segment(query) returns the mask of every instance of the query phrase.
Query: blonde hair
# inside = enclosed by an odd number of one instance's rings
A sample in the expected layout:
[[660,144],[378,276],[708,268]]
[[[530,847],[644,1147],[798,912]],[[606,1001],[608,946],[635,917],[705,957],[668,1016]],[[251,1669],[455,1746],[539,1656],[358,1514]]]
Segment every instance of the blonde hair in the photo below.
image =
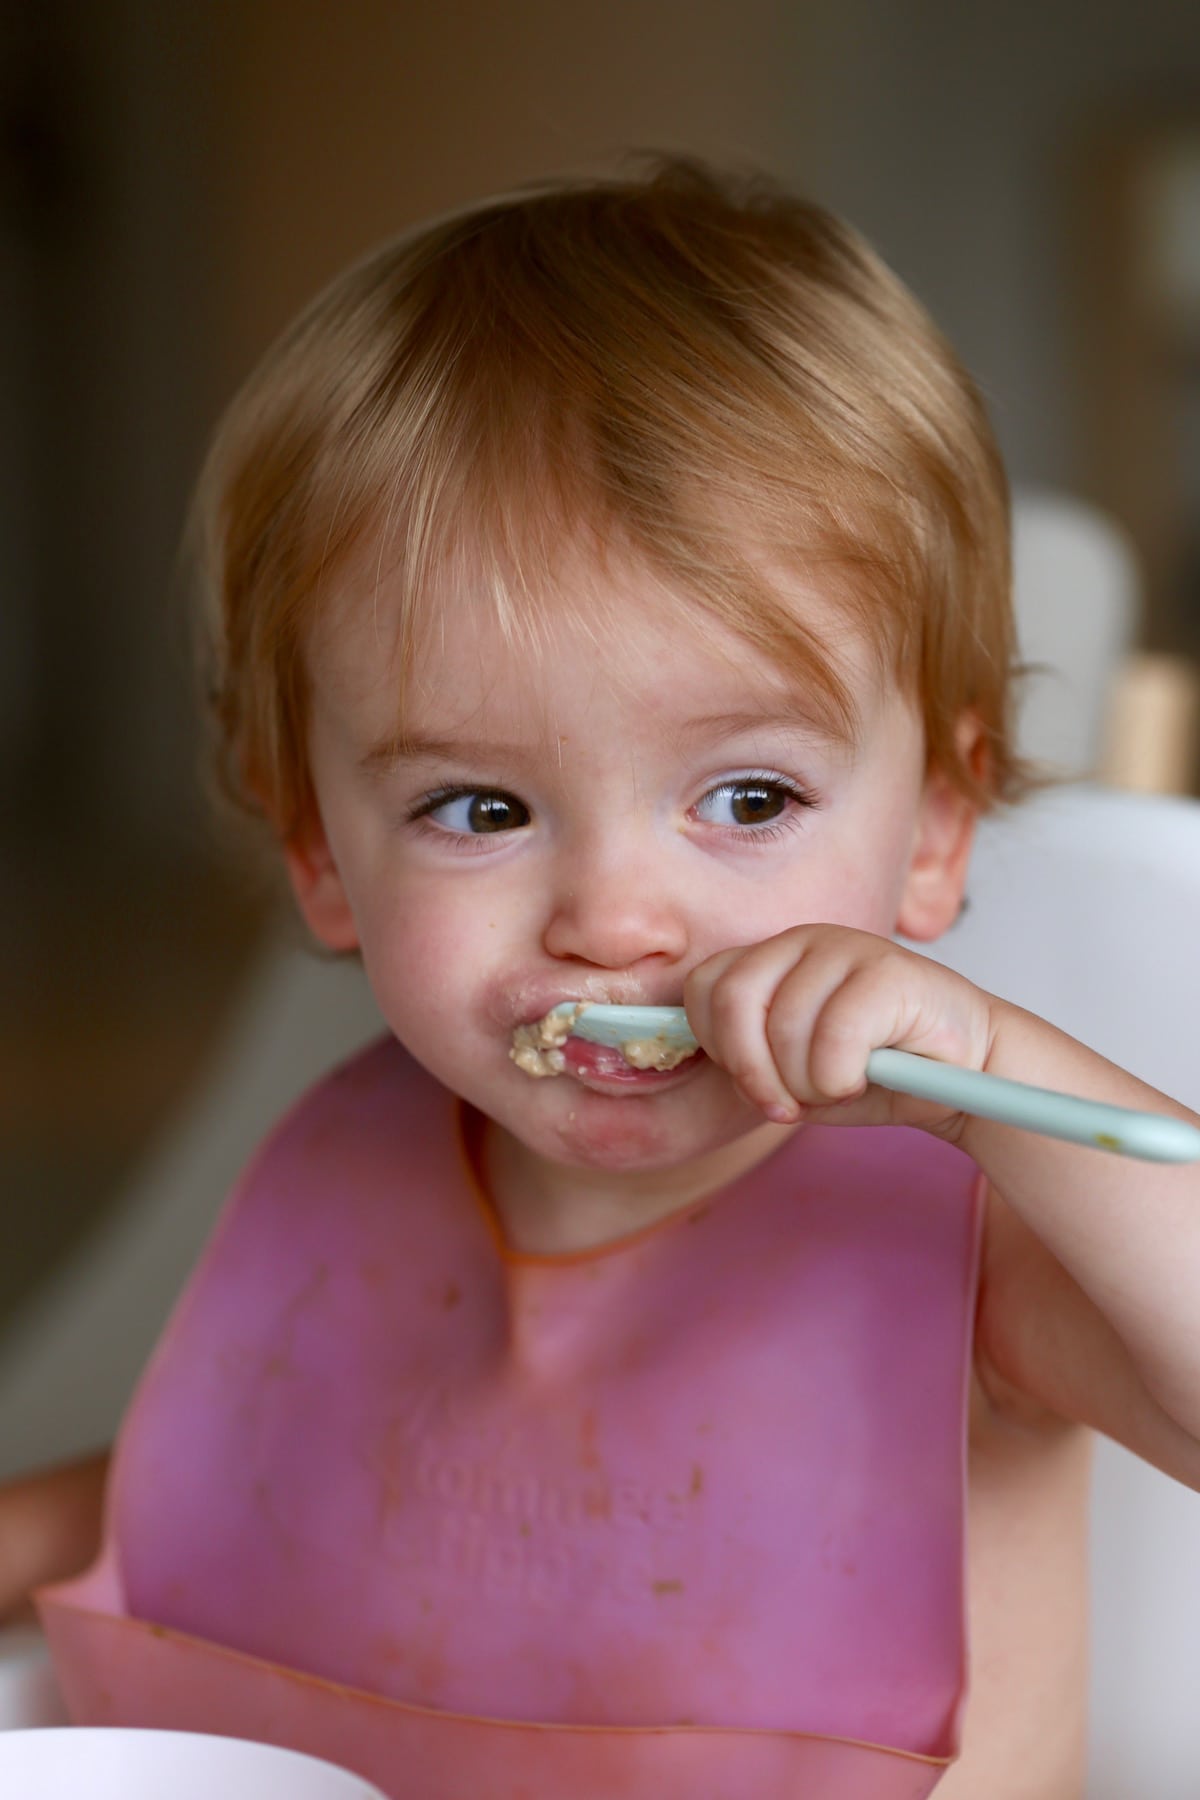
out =
[[[209,697],[227,790],[290,837],[312,805],[306,755],[306,642],[340,577],[368,552],[398,594],[401,670],[445,582],[469,567],[478,604],[494,606],[507,633],[529,632],[550,597],[565,544],[618,542],[653,569],[699,627],[715,619],[800,676],[829,723],[852,738],[855,720],[834,647],[820,643],[787,606],[772,570],[819,576],[923,713],[929,759],[981,807],[1018,792],[1025,775],[1012,750],[1009,713],[1014,656],[1007,481],[979,393],[923,309],[856,233],[826,212],[757,177],[722,176],[690,160],[658,160],[636,177],[558,183],[490,201],[381,248],[322,293],[263,362],[225,416],[201,480],[195,511]],[[959,755],[954,727],[966,708],[983,724],[986,768]]]

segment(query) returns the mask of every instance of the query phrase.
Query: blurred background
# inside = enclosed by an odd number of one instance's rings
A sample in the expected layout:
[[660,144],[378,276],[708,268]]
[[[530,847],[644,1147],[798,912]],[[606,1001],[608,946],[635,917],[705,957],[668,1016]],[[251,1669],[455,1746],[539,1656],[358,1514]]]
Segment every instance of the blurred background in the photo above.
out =
[[[0,786],[5,820],[0,908],[0,1167],[3,1173],[0,1338],[114,1197],[203,1066],[277,905],[211,824],[199,777],[179,540],[190,484],[221,404],[296,308],[350,257],[424,216],[548,172],[609,167],[627,146],[682,148],[763,165],[854,219],[926,301],[985,388],[1014,479],[1097,501],[1129,536],[1143,577],[1142,649],[1193,664],[1200,653],[1200,12],[1175,0],[1021,0],[978,8],[953,0],[449,0],[10,0],[0,41]],[[1188,758],[1173,784],[1195,785]]]

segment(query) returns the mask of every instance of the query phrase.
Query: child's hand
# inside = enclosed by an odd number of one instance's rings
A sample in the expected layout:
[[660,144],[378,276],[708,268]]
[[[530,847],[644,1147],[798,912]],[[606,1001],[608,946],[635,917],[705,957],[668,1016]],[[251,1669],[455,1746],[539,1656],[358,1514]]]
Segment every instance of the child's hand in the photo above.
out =
[[694,1033],[709,1056],[729,1072],[743,1096],[777,1124],[804,1118],[850,1124],[907,1123],[956,1137],[962,1116],[933,1103],[866,1086],[865,1064],[872,1049],[889,1045],[976,1070],[985,1069],[995,1028],[993,998],[962,977],[883,938],[847,927],[816,924],[794,927],[758,944],[722,951],[695,968],[685,984],[685,1007]]
[[93,1559],[100,1544],[104,1486],[108,1462],[107,1451],[77,1462],[0,1484],[0,1626],[29,1615],[31,1593],[36,1587],[80,1573]]

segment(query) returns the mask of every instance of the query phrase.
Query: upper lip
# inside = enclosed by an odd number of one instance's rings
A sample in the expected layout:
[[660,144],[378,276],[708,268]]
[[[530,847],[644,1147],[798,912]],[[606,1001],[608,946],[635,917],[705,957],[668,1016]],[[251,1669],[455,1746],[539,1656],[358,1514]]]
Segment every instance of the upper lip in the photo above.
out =
[[641,982],[598,976],[579,980],[569,988],[563,983],[544,983],[537,981],[521,984],[509,995],[503,1008],[505,1015],[503,1022],[510,1028],[539,1021],[561,1003],[576,1003],[630,1005],[679,1005],[678,998],[666,999],[648,994]]

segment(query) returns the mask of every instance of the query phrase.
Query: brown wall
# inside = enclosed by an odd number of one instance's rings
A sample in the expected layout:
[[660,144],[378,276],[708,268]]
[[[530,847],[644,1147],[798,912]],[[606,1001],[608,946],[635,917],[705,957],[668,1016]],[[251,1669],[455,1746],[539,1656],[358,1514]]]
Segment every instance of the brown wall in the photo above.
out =
[[628,146],[684,148],[778,165],[784,144],[787,15],[783,0],[518,0],[518,4],[398,4],[393,0],[356,0],[337,6],[314,0],[263,0],[232,11],[219,62],[225,290],[220,326],[225,370],[235,379],[297,306],[339,267],[374,242],[424,217],[548,173],[607,164]]

